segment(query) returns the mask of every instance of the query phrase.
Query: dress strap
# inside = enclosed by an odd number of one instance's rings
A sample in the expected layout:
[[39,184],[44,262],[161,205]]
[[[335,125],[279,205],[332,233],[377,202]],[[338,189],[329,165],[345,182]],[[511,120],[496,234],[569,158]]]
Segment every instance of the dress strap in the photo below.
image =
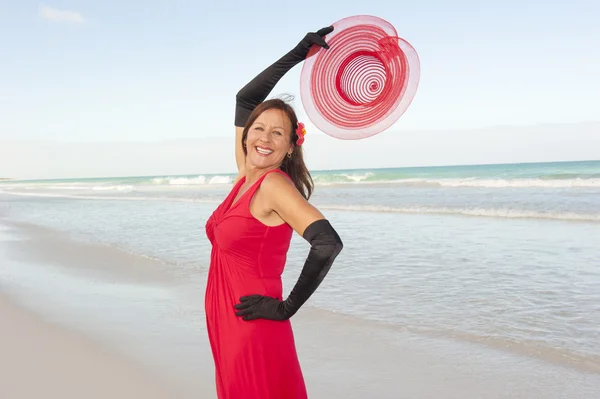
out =
[[269,174],[274,172],[282,174],[288,178],[290,177],[284,172],[280,169],[278,168],[266,172],[258,179],[248,191],[251,191],[247,197],[252,198],[262,183],[262,182]]
[[236,190],[232,190],[233,193],[228,209],[232,209],[236,207],[241,203],[250,201],[253,197],[267,175],[273,172],[277,172],[282,174],[289,179],[289,175],[281,170],[279,169],[273,169],[265,173],[249,188],[242,195],[237,201],[233,202],[239,191],[239,189],[243,183],[242,181],[238,182],[239,185]]

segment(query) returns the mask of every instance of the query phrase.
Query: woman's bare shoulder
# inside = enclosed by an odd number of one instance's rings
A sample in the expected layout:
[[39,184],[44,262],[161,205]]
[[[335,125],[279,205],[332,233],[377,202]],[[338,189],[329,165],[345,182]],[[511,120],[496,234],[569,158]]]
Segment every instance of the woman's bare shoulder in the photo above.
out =
[[306,200],[297,189],[293,182],[286,174],[277,172],[275,173],[270,173],[263,181],[261,188],[268,209],[275,212],[297,232],[302,235],[306,227],[316,220],[324,218],[323,214]]

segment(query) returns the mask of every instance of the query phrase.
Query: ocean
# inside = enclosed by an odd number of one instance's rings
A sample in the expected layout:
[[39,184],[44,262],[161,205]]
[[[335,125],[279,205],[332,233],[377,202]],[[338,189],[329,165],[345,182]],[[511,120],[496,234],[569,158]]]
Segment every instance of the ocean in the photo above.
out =
[[[312,172],[316,188],[311,202],[329,218],[346,244],[330,273],[308,305],[374,322],[387,323],[414,333],[482,345],[600,373],[600,161],[319,171]],[[210,247],[203,230],[206,219],[232,187],[233,174],[196,174],[177,176],[146,176],[80,179],[0,181],[0,217],[12,221],[25,222],[68,233],[75,240],[111,246],[130,253],[159,260],[168,269],[193,282],[202,282],[208,269]],[[292,288],[308,251],[308,245],[297,234],[293,240],[283,278],[286,292]],[[197,283],[199,295],[203,294],[204,285]],[[9,278],[7,268],[0,277]],[[182,295],[180,301],[192,300]]]

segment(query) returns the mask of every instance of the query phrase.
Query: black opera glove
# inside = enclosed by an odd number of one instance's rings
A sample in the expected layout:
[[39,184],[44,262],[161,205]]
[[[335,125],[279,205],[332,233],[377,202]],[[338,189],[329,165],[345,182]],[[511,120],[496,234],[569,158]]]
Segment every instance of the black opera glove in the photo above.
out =
[[335,259],[343,248],[343,244],[338,234],[326,219],[320,219],[310,224],[302,236],[312,245],[298,280],[287,299],[282,301],[272,297],[260,295],[252,295],[240,297],[240,303],[235,305],[236,316],[242,316],[243,320],[252,320],[260,318],[279,321],[286,320],[293,316],[317,289],[329,271]]
[[272,297],[260,295],[251,295],[249,296],[244,296],[240,298],[240,303],[235,306],[237,316],[242,316],[243,320],[254,320],[259,318],[280,321],[287,320],[288,318],[284,306],[284,302]]
[[290,70],[296,65],[305,59],[314,44],[329,50],[329,46],[325,41],[323,37],[335,29],[331,26],[320,29],[316,32],[307,33],[303,39],[290,51],[277,61],[264,70],[239,91],[236,96],[235,119],[235,126],[240,127],[244,127],[250,115],[257,105],[264,101],[280,79]]

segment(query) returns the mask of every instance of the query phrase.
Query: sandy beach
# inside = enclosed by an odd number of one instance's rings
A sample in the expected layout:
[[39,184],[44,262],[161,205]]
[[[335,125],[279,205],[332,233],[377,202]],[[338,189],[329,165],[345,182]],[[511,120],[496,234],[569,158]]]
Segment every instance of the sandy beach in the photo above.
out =
[[[0,244],[0,294],[0,323],[3,327],[0,347],[0,397],[4,399],[49,397],[173,398],[215,398],[210,351],[206,337],[202,302],[204,276],[169,272],[161,262],[127,253],[113,247],[75,241],[50,229],[23,223],[4,221]],[[600,394],[600,372],[582,365],[569,366],[508,350],[413,333],[394,325],[366,320],[307,307],[293,319],[300,358],[311,398],[491,398],[597,398]],[[190,309],[173,302],[189,295],[193,299]],[[139,288],[144,294],[133,300],[134,296]]]

